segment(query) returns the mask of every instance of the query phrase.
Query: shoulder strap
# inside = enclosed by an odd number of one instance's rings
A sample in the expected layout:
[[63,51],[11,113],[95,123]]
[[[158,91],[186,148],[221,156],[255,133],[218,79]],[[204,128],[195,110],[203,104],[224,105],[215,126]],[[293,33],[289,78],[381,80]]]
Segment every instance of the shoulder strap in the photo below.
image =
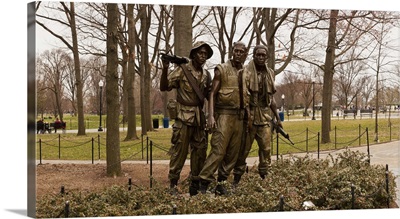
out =
[[200,90],[198,85],[195,80],[195,79],[191,73],[189,73],[189,72],[186,65],[185,64],[181,64],[180,66],[183,70],[183,71],[189,82],[192,88],[193,88],[197,95],[200,101],[200,102],[202,106],[204,102],[204,98],[205,98],[203,94]]

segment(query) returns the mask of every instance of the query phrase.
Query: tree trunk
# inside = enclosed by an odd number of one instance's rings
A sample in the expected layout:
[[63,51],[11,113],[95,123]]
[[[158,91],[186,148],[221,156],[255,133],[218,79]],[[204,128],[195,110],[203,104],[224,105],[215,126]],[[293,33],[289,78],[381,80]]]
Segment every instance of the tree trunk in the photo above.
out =
[[[166,31],[165,38],[165,42],[166,46],[165,48],[165,52],[168,53],[172,50],[171,45],[171,36],[173,25],[170,25],[170,17],[165,15],[166,14],[167,6],[164,6],[162,11],[161,12],[161,16],[163,20],[162,25],[165,26],[165,33]],[[164,118],[169,118],[169,112],[167,108],[167,105],[169,98],[172,94],[172,92],[162,92],[163,110],[163,114]],[[168,6],[168,8],[170,7],[174,7],[172,6]]]
[[192,14],[191,16],[192,10],[192,6],[181,6],[175,5],[174,8],[174,44],[175,46],[174,51],[175,55],[182,56],[188,56],[192,46]]
[[55,93],[55,97],[57,113],[53,116],[60,118],[58,119],[62,120],[62,106],[61,102],[62,98],[61,91],[61,85],[60,76],[58,73],[56,82],[60,82],[60,84],[56,84],[54,87]]
[[323,103],[321,124],[322,128],[321,143],[330,143],[331,118],[332,99],[333,79],[334,69],[335,53],[336,43],[335,45],[336,37],[336,26],[337,22],[338,10],[332,10],[330,16],[330,22],[329,27],[328,40],[326,54],[324,72],[323,96]]
[[85,135],[85,128],[83,104],[83,84],[81,74],[79,55],[78,48],[77,34],[76,30],[75,13],[75,9],[74,4],[72,1],[70,4],[71,30],[72,34],[72,36],[73,50],[72,48],[74,58],[75,76],[77,93],[77,99],[78,127],[78,131],[77,135]]
[[121,123],[125,124],[127,120],[128,108],[128,86],[129,81],[128,77],[128,62],[129,56],[126,51],[123,51],[122,53],[122,57],[121,66],[123,82],[122,89],[122,96],[121,100],[122,104],[122,118]]
[[142,134],[146,135],[148,131],[152,131],[151,120],[150,95],[150,73],[148,53],[148,37],[147,35],[150,23],[150,13],[147,12],[148,7],[152,7],[148,5],[140,5],[140,17],[142,34],[141,43],[141,59],[140,61],[141,65],[140,69],[141,81],[140,85],[141,87],[141,114],[142,130]]
[[[192,46],[192,18],[191,14],[192,12],[192,6],[185,6],[173,5],[173,14],[174,22],[173,26],[175,35],[174,36],[174,53],[175,55],[188,57]],[[168,96],[172,96],[173,99],[176,98],[176,90],[174,89],[169,92],[164,92],[165,107],[164,110],[166,110],[166,105]],[[169,49],[171,48],[166,48]]]
[[[267,65],[272,69],[275,70],[275,25],[276,16],[277,10],[276,8],[271,8],[273,9],[265,8],[267,9],[263,9],[264,25],[265,25],[266,35],[267,46],[269,51],[269,57],[267,61]],[[275,71],[275,77],[278,73]]]
[[128,124],[127,133],[125,141],[129,140],[138,139],[136,128],[136,114],[135,101],[134,92],[135,70],[135,48],[136,40],[135,23],[133,15],[134,4],[128,4],[128,43],[129,53],[128,66],[127,79],[126,77],[127,83],[127,99],[128,104],[127,109],[127,120]]
[[118,31],[117,27],[119,13],[117,4],[108,3],[107,6],[107,12],[108,16],[107,23],[107,59],[106,82],[107,121],[106,141],[107,167],[107,175],[112,177],[121,175],[120,149],[119,128],[120,102],[119,104],[118,74]]

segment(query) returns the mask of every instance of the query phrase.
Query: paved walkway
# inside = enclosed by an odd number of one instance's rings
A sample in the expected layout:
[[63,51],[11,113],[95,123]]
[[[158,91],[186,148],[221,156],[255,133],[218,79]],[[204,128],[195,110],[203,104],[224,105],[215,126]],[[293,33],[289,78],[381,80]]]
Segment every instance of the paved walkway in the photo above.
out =
[[[391,141],[393,142],[370,145],[371,164],[375,164],[388,165],[390,171],[396,176],[396,180],[397,190],[396,192],[397,196],[396,202],[399,207],[400,205],[400,141]],[[42,160],[42,164],[51,163],[68,163],[87,164],[91,164],[91,160],[80,161],[66,160]],[[258,157],[250,157],[246,160],[248,165],[254,165],[258,163]],[[367,154],[367,149],[366,145],[361,147],[354,147],[349,150],[355,151],[359,151]],[[153,160],[153,162],[161,164],[167,164],[170,162],[167,160]],[[324,153],[320,153],[320,159],[324,159],[328,154],[325,150]],[[125,161],[125,163],[146,163],[146,161]],[[337,150],[330,153],[333,155],[344,152],[342,150]],[[305,156],[307,153],[297,153],[296,156]],[[317,153],[309,153],[315,158],[317,158]],[[106,163],[103,159],[102,161],[95,161],[95,163]],[[276,156],[272,156],[272,160],[276,160]],[[184,164],[189,165],[189,160]],[[41,161],[37,160],[37,164]],[[288,156],[287,154],[283,157]]]

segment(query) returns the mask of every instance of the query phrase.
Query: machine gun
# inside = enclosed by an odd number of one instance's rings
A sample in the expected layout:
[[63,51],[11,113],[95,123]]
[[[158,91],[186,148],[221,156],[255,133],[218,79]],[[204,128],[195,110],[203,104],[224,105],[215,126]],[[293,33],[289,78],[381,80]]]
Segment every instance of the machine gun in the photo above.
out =
[[280,134],[286,138],[293,146],[294,144],[289,137],[289,134],[284,131],[276,122],[273,118],[271,121],[272,125],[272,131],[276,130],[276,132]]
[[187,58],[174,55],[169,55],[164,53],[160,53],[161,57],[161,58],[163,61],[167,61],[171,63],[178,64],[178,65],[187,63],[190,61]]

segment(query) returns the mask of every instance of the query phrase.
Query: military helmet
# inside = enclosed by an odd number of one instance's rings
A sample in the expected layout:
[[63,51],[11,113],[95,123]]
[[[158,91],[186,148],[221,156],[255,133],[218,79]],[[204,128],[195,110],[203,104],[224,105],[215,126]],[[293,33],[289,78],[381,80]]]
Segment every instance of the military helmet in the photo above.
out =
[[203,41],[197,41],[199,42],[195,42],[190,52],[189,58],[192,59],[194,58],[194,53],[200,48],[204,46],[206,49],[208,53],[208,55],[207,59],[211,58],[213,54],[213,50],[212,50],[211,46]]

